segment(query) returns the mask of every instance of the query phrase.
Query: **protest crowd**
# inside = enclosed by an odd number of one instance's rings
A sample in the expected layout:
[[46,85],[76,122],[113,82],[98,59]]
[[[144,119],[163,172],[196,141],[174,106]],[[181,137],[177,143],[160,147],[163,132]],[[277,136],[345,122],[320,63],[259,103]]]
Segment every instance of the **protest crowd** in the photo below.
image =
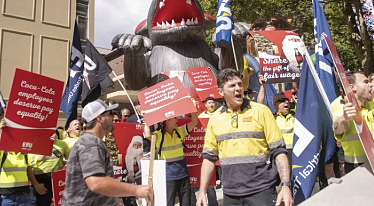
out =
[[[141,63],[149,60],[153,77],[143,82],[134,81],[142,75],[128,74],[134,78],[129,84],[142,85],[148,80],[153,83],[140,90],[136,101],[129,100],[131,107],[121,107],[116,103],[106,103],[101,96],[104,90],[114,83],[107,77],[113,71],[92,44],[87,40],[86,55],[92,62],[101,67],[86,69],[85,63],[78,64],[73,58],[83,57],[81,46],[74,39],[73,48],[80,55],[72,54],[70,76],[64,93],[62,82],[57,83],[41,75],[35,74],[43,80],[26,81],[19,78],[35,78],[25,71],[16,70],[14,84],[20,84],[22,88],[12,88],[6,105],[0,92],[1,113],[0,130],[0,206],[47,206],[54,205],[73,206],[77,205],[130,206],[150,205],[185,206],[232,206],[236,205],[251,206],[297,205],[312,195],[312,191],[321,191],[328,187],[330,178],[341,178],[355,169],[374,160],[365,147],[365,141],[373,142],[374,122],[374,74],[367,76],[361,71],[345,71],[336,58],[330,36],[326,35],[318,46],[331,53],[332,63],[326,70],[331,69],[329,76],[323,76],[331,82],[322,81],[323,72],[318,73],[320,64],[327,65],[325,55],[315,51],[312,60],[300,37],[292,31],[275,33],[282,37],[278,44],[272,43],[270,33],[249,33],[248,25],[238,24],[248,44],[248,54],[239,56],[245,63],[217,68],[226,54],[233,55],[225,49],[230,48],[230,38],[218,39],[220,31],[216,31],[216,42],[224,44],[219,63],[216,58],[202,58],[191,63],[187,54],[176,61],[155,61],[155,57],[135,54],[130,66],[137,68],[147,67]],[[210,52],[205,46],[193,47],[202,42],[197,30],[192,32],[188,44],[174,45],[173,49]],[[128,46],[130,35],[117,35],[111,45],[132,57]],[[160,62],[168,65],[177,62],[188,69],[180,69],[174,77],[171,71],[161,71]],[[273,19],[260,27],[258,22],[251,26],[261,31],[276,32],[275,23],[278,19]],[[150,38],[157,43],[175,43],[173,38],[158,39],[165,33],[151,33]],[[59,110],[66,112],[66,125],[55,128]],[[230,11],[229,5],[220,1],[222,13]],[[255,51],[251,48],[260,38],[262,42]],[[78,99],[83,107],[80,115],[77,111]],[[163,22],[152,27],[159,29],[166,27]],[[164,50],[166,56],[167,49],[156,48],[153,54]],[[51,84],[49,91],[39,84]],[[17,141],[19,134],[26,136],[21,142]],[[33,89],[31,96],[41,96],[37,99],[26,95]],[[188,25],[202,20],[187,20]],[[139,42],[147,46],[146,39]],[[26,112],[19,110],[27,107]],[[130,37],[137,41],[138,37]],[[217,22],[222,20],[219,15]]]

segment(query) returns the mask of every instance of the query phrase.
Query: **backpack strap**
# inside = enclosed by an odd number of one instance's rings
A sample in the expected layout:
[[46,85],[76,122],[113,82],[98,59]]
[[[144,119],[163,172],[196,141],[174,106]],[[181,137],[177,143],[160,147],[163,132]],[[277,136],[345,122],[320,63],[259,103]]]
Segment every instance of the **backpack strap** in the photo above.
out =
[[[1,162],[0,168],[2,168],[3,165],[7,157],[8,153],[9,152],[5,151],[4,152]],[[1,170],[0,169],[0,171],[1,171]]]
[[1,174],[1,169],[6,159],[8,154],[7,151],[4,151],[3,156],[1,162],[0,168],[0,172]]
[[[182,139],[178,131],[174,129],[174,130],[178,137],[181,141],[182,142],[182,146],[185,148],[187,148],[185,144],[184,144]],[[187,128],[187,126],[185,127]],[[188,131],[189,130],[187,130],[187,131]]]
[[158,150],[158,155],[161,155],[162,146],[164,141],[164,136],[165,132],[161,129],[162,137],[160,144],[159,151]]
[[[165,132],[162,130],[161,131],[162,135],[162,139],[161,140],[159,149],[158,154],[161,155],[162,145],[163,145]],[[177,135],[178,137],[181,141],[183,147],[186,148],[187,148],[185,144],[183,142],[181,137],[179,133],[175,128],[174,131]],[[187,126],[186,127],[187,129]]]
[[29,162],[28,161],[28,155],[26,154],[24,154],[25,162],[27,166]]

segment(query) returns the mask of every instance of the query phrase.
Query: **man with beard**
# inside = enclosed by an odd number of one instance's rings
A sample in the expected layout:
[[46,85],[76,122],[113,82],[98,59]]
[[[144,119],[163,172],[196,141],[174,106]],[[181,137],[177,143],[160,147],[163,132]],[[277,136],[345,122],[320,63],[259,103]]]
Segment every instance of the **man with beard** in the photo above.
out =
[[[351,103],[342,103],[342,98],[341,96],[334,100],[331,104],[333,112],[333,128],[336,139],[341,142],[341,145],[344,151],[344,157],[345,161],[344,166],[345,173],[349,172],[360,165],[368,161],[366,155],[359,138],[354,124],[353,119],[357,114],[355,106]],[[370,126],[373,120],[370,120],[370,111],[374,108],[370,108],[370,105],[372,105],[372,90],[373,86],[368,79],[363,73],[364,72],[347,72],[347,76],[352,90],[356,98],[361,109],[362,116],[365,120],[370,129],[373,130]]]
[[[132,139],[131,143],[128,147],[125,159],[126,166],[128,173],[127,183],[136,183],[137,185],[141,185],[141,173],[140,160],[142,159],[143,155],[143,146],[142,148],[143,137],[139,135],[135,135]],[[138,170],[136,171],[133,170]]]
[[110,156],[106,146],[102,139],[106,135],[114,130],[112,110],[118,107],[118,104],[108,106],[101,100],[96,100],[83,107],[82,116],[86,122],[86,131],[81,134],[78,140],[70,153],[69,159],[67,164],[66,177],[66,183],[63,196],[62,206],[84,205],[89,206],[103,205],[110,206],[118,205],[118,201],[117,197],[136,196],[145,198],[150,202],[153,198],[153,191],[151,187],[147,186],[133,185],[119,182],[114,179],[113,166],[110,160]]
[[[217,81],[219,94],[224,97],[225,103],[211,117],[207,126],[203,150],[203,161],[201,171],[201,178],[200,189],[196,206],[207,205],[206,190],[214,169],[214,163],[219,159],[221,164],[222,170],[223,205],[275,205],[279,206],[283,201],[285,206],[291,206],[293,202],[290,187],[291,187],[289,166],[286,154],[285,145],[281,133],[269,108],[264,105],[243,99],[243,90],[242,83],[239,72],[233,69],[224,69],[218,74]],[[282,186],[277,199],[277,193],[275,188],[278,184],[278,173],[280,178]]]
[[303,42],[299,36],[295,35],[286,35],[282,43],[282,44],[283,55],[287,58],[290,70],[290,71],[298,73],[300,73],[301,69],[301,65],[303,61],[303,56],[301,56],[308,52],[307,51],[305,46]]
[[[125,159],[125,163],[122,168],[124,172],[122,176],[124,182],[130,183],[132,184],[141,185],[141,164],[140,160],[142,159],[143,155],[143,148],[142,144],[143,140],[143,137],[139,135],[135,135],[132,139],[131,143],[129,145],[127,150]],[[136,197],[126,197],[122,198],[124,205],[125,206],[137,206]]]

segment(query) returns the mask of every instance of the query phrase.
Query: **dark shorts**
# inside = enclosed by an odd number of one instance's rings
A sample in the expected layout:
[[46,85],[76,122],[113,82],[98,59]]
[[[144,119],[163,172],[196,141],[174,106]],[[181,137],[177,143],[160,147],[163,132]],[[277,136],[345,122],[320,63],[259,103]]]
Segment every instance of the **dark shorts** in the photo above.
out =
[[254,194],[243,196],[233,196],[224,194],[223,203],[224,206],[274,206],[276,202],[277,194],[275,188],[271,188]]

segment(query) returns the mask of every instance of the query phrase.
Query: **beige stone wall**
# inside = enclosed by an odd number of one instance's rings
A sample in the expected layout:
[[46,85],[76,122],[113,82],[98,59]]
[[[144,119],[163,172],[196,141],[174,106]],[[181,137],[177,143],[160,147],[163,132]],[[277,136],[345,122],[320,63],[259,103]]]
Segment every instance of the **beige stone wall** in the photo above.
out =
[[[70,52],[76,12],[76,0],[1,0],[0,19],[0,90],[6,100],[8,99],[14,74],[15,68],[27,70],[66,82],[69,70]],[[94,0],[89,0],[89,16],[87,28],[88,37],[94,44]]]

